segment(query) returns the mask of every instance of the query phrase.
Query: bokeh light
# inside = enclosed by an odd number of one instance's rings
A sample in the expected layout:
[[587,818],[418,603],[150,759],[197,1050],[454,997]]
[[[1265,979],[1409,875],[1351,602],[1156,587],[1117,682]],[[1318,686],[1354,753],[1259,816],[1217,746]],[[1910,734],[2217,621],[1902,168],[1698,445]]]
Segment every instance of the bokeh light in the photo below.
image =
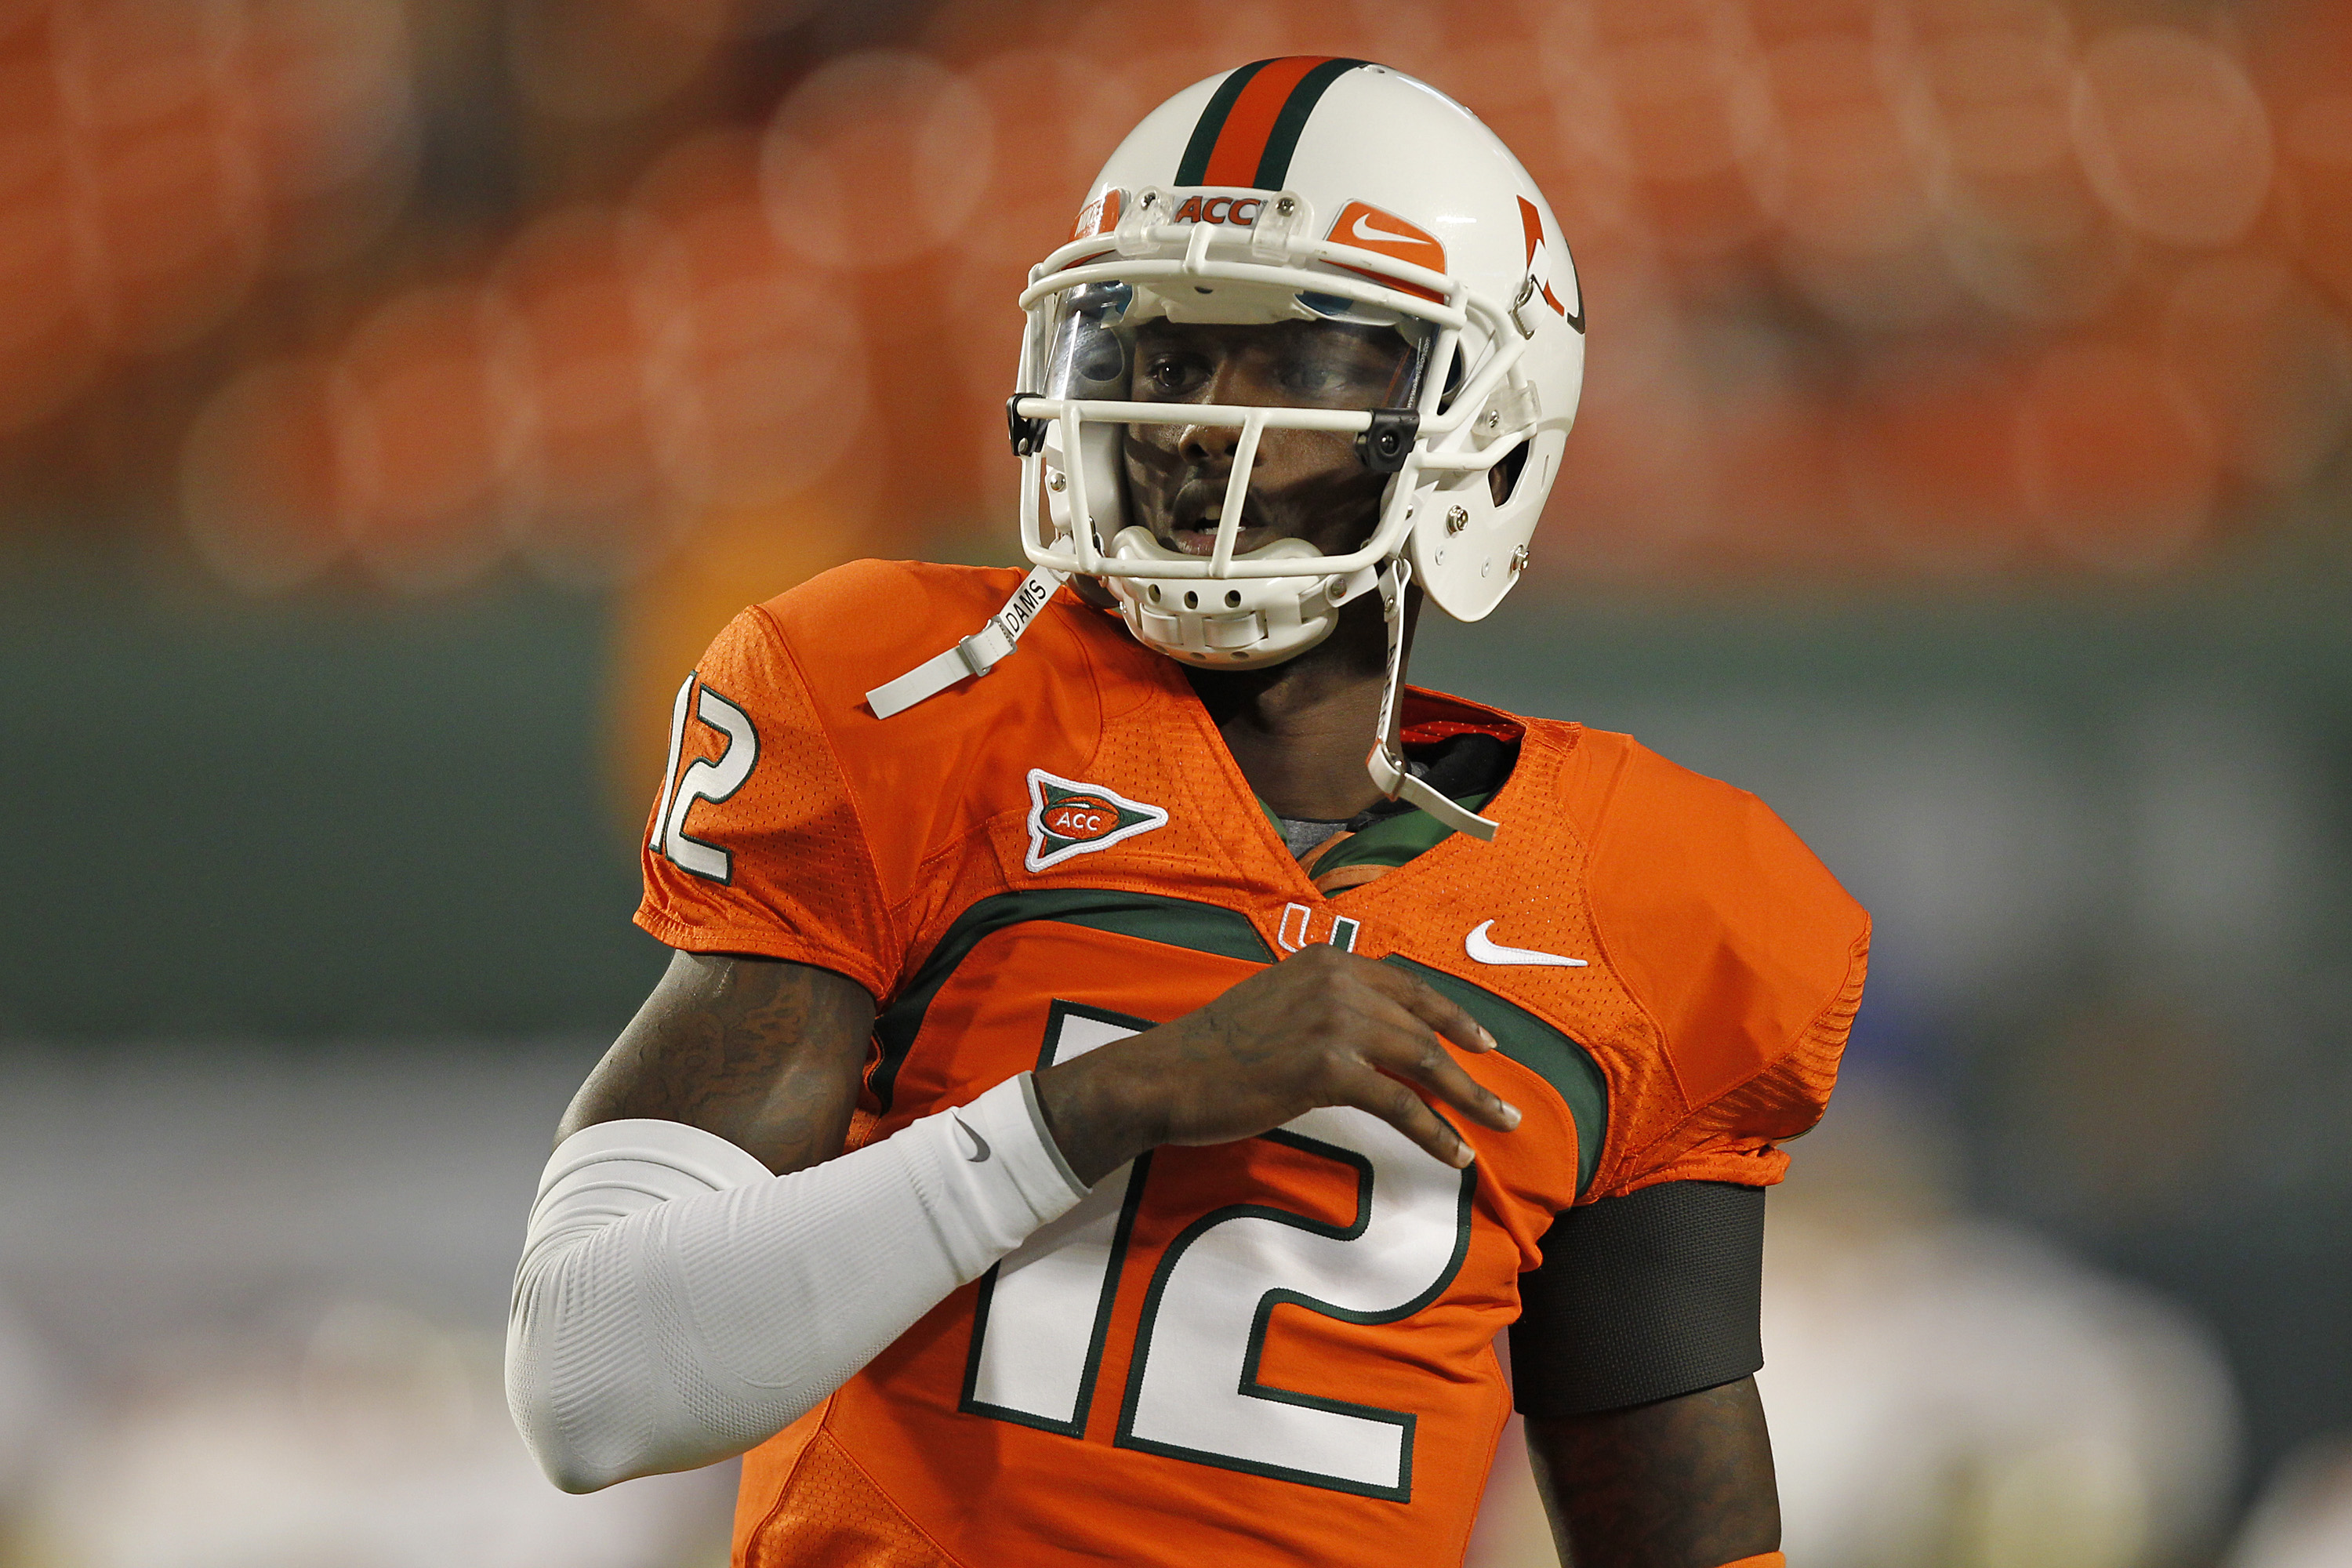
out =
[[677,148],[647,174],[634,195],[636,210],[661,233],[649,243],[654,354],[649,374],[666,425],[658,439],[673,490],[705,508],[740,509],[771,504],[825,480],[866,426],[868,403],[865,323],[852,301],[783,249],[761,198],[757,142],[748,134],[719,132]]
[[427,591],[470,581],[499,552],[508,524],[527,426],[526,390],[495,371],[511,325],[494,298],[477,288],[451,285],[397,295],[371,315],[340,354],[331,390],[342,521],[359,558],[374,575],[396,588]]
[[314,578],[341,553],[347,542],[338,523],[339,488],[327,367],[311,361],[271,361],[251,367],[215,393],[197,416],[183,448],[180,499],[189,532],[204,559],[224,580],[247,592],[274,594]]
[[619,214],[585,205],[561,209],[542,218],[508,247],[493,275],[489,295],[510,331],[499,341],[499,389],[517,417],[518,466],[506,520],[510,536],[531,562],[558,580],[592,584],[625,576],[679,536],[685,523],[682,499],[666,480],[658,457],[660,432],[649,363],[655,331],[637,284],[632,253],[659,243],[658,229],[642,220],[628,227]]
[[2237,64],[2217,47],[2174,28],[2126,28],[2102,37],[2084,54],[2071,105],[2073,124],[2084,167],[2098,193],[2119,216],[2152,237],[2182,246],[2220,246],[2240,237],[2257,216],[2268,193],[2273,162],[2264,104]]
[[2051,350],[2037,367],[2019,405],[2019,459],[2029,504],[2061,552],[2092,566],[2124,572],[2144,571],[2167,564],[2185,551],[2205,521],[2216,478],[2211,437],[2192,397],[2159,360],[2146,353],[2096,345],[2065,345]]
[[0,349],[0,427],[24,427],[84,390],[109,358],[188,349],[246,300],[267,265],[329,265],[383,226],[405,183],[409,110],[402,68],[406,43],[397,11],[376,6],[270,0],[219,0],[203,5],[87,0],[79,4],[18,5],[0,17],[0,78],[5,80],[6,154],[0,158],[0,248],[10,283]]

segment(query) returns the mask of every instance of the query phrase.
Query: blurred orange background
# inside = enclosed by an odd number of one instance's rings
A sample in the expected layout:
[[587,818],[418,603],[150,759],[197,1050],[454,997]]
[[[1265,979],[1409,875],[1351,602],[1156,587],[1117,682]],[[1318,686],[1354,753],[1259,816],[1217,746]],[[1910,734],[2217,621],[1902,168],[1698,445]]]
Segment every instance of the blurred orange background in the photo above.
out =
[[861,8],[859,21],[731,0],[427,0],[404,7],[338,0],[16,0],[0,13],[0,517],[171,516],[204,567],[240,591],[269,595],[316,584],[446,594],[515,563],[564,584],[626,584],[651,686],[664,685],[762,557],[779,583],[850,552],[1002,552],[1013,469],[1001,434],[1025,269],[1059,237],[1109,145],[1150,103],[1233,61],[1297,50],[1378,57],[1458,95],[1522,154],[1572,237],[1594,327],[1587,399],[1527,592],[1579,582],[2000,583],[2173,573],[2252,552],[2347,548],[2310,503],[2337,489],[2352,374],[2352,11],[2323,3],[2214,7],[2075,0],[1601,0],[1450,6],[1361,0],[1282,4],[944,4]]

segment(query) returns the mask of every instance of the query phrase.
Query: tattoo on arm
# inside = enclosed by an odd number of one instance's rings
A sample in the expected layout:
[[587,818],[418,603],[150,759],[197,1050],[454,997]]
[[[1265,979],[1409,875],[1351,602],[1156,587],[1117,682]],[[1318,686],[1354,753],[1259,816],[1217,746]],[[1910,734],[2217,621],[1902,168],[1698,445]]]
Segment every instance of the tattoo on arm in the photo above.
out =
[[839,1154],[855,1104],[875,1014],[873,1000],[857,984],[830,971],[776,960],[678,952],[655,991],[576,1095],[559,1129],[558,1141],[586,1126],[625,1118],[668,1119],[705,1129],[735,1142],[781,1174]]
[[1527,1420],[1529,1456],[1564,1568],[1710,1568],[1780,1549],[1780,1521],[1769,1435],[1753,1379],[1619,1411]]

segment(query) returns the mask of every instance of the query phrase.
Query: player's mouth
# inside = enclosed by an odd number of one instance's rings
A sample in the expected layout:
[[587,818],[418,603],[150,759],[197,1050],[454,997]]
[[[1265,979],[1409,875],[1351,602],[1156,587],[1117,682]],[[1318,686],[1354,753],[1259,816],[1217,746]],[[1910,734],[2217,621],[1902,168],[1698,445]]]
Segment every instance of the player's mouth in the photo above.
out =
[[[1176,498],[1164,543],[1183,553],[1202,556],[1213,554],[1223,516],[1224,483],[1196,480],[1184,486]],[[1277,530],[1265,521],[1264,502],[1253,493],[1245,497],[1234,550],[1236,556],[1263,546],[1277,537]]]

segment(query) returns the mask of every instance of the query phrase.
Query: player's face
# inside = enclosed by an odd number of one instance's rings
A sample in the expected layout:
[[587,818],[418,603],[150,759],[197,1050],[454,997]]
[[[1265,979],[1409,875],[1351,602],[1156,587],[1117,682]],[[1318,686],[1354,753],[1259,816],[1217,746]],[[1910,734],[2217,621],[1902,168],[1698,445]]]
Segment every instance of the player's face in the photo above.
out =
[[[1414,354],[1405,340],[1391,329],[1331,321],[1292,321],[1268,326],[1178,325],[1162,320],[1145,324],[1136,332],[1131,395],[1137,401],[1367,410],[1398,405],[1411,378]],[[1236,552],[1253,551],[1283,537],[1297,537],[1333,555],[1357,548],[1370,535],[1387,476],[1366,469],[1349,434],[1266,428],[1249,480]],[[1165,547],[1206,556],[1213,548],[1240,431],[1236,426],[1129,425],[1124,450],[1132,520],[1149,529]]]

